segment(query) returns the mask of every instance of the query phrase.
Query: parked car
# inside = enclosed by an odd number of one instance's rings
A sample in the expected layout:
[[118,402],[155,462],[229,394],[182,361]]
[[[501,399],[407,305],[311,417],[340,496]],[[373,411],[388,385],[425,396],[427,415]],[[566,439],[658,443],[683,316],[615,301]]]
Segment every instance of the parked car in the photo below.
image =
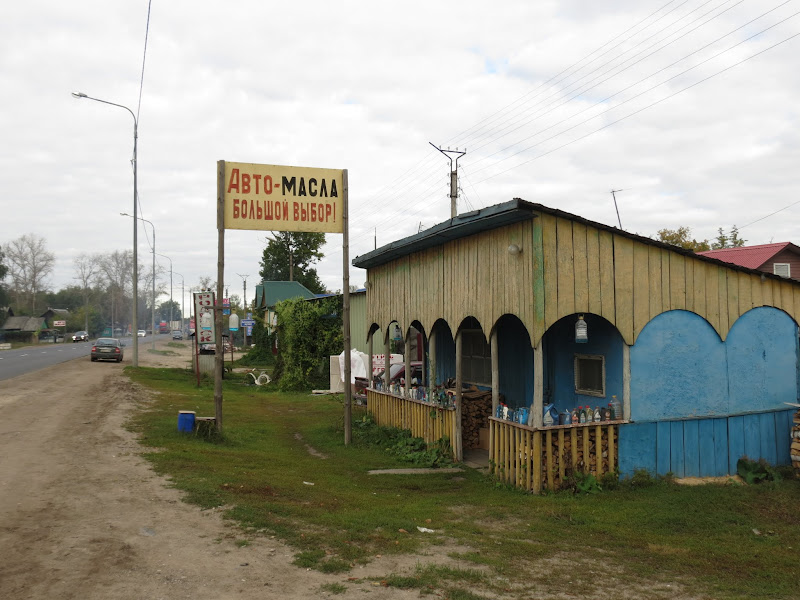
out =
[[146,335],[146,331],[142,329],[141,329],[137,331],[137,336],[140,337],[145,337]]
[[[390,382],[398,382],[405,385],[405,363],[390,364]],[[412,379],[416,379],[418,383],[422,381],[422,361],[411,361],[411,369]],[[382,370],[375,376],[383,380],[384,370]]]
[[122,362],[124,353],[123,346],[120,340],[116,338],[98,338],[92,347],[90,357],[92,362],[99,360],[113,360],[117,362]]
[[172,339],[175,340],[182,340],[183,338],[183,334],[181,330],[173,330],[172,333]]
[[89,337],[89,336],[88,332],[84,331],[78,331],[73,334],[72,338],[73,344],[74,342],[83,341],[88,341]]

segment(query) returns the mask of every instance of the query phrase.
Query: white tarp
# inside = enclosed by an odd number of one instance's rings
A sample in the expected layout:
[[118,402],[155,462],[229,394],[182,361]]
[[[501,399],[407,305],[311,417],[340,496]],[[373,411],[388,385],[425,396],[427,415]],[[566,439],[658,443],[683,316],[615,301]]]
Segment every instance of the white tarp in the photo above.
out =
[[[354,384],[356,377],[367,378],[368,358],[367,354],[351,348],[351,384]],[[343,351],[339,356],[340,380],[344,383],[345,356]]]

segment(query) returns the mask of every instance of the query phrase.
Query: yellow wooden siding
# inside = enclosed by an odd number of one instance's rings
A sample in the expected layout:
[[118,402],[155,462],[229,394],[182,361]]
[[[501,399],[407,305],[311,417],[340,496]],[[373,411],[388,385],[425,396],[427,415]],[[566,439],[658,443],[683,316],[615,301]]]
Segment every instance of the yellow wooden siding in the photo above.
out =
[[[488,340],[490,330],[504,314],[516,315],[528,330],[534,346],[558,319],[580,312],[598,314],[616,326],[626,343],[632,345],[650,320],[667,310],[690,310],[706,319],[724,340],[736,319],[755,306],[776,306],[797,320],[800,313],[800,285],[746,273],[631,239],[622,235],[543,212],[538,218],[483,232],[410,255],[369,270],[369,320],[384,329],[394,319],[404,330],[414,320],[420,321],[428,334],[437,319],[445,319],[454,333],[467,316],[478,319]],[[512,256],[507,249],[513,243],[523,251]]]

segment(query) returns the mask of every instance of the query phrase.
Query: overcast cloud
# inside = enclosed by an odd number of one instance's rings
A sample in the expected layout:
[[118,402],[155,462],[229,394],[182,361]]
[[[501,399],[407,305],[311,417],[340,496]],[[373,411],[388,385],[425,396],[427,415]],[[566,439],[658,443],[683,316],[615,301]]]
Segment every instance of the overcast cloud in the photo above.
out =
[[[616,190],[623,229],[654,237],[658,229],[688,226],[696,239],[714,238],[718,228],[736,225],[749,244],[800,240],[800,132],[798,128],[800,25],[800,1],[536,1],[283,2],[154,0],[152,6],[139,121],[139,193],[142,216],[156,224],[156,252],[169,256],[189,289],[203,276],[216,277],[216,160],[349,169],[351,258],[383,245],[449,218],[449,162],[428,143],[468,150],[459,162],[462,212],[519,197],[615,226],[617,218],[610,190]],[[132,248],[132,224],[118,213],[133,211],[133,118],[121,109],[71,97],[74,90],[137,110],[148,9],[148,1],[31,1],[6,5],[0,25],[0,79],[3,87],[0,244],[30,232],[43,236],[58,258],[50,284],[54,290],[74,283],[73,258],[80,253]],[[226,234],[226,281],[231,293],[243,294],[240,274],[248,274],[248,298],[257,282],[264,233],[229,230]],[[328,235],[325,258],[316,268],[330,290],[342,289],[341,235]],[[139,228],[139,264],[150,265],[149,246]],[[351,283],[362,284],[366,273],[351,267]]]

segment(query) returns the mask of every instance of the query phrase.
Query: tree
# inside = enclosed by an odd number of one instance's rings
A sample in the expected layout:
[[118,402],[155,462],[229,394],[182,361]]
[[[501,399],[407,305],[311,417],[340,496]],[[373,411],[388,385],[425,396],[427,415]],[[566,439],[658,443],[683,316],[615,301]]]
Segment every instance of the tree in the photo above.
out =
[[6,307],[9,299],[7,293],[6,286],[2,282],[6,275],[9,270],[5,264],[4,252],[0,246],[0,306]]
[[83,292],[84,306],[84,330],[89,331],[89,300],[91,288],[96,282],[100,273],[100,255],[94,254],[82,253],[73,259],[76,275],[77,276],[73,278],[78,280]]
[[131,250],[116,251],[102,258],[100,262],[100,271],[102,278],[108,289],[110,297],[112,326],[116,324],[115,320],[130,310],[130,302],[127,296],[127,290],[132,287],[133,255]]
[[311,266],[324,257],[320,249],[325,242],[325,234],[317,232],[274,232],[272,237],[268,237],[268,241],[262,255],[260,275],[262,280],[275,281],[297,281],[314,293],[324,293],[325,289],[317,273],[316,269]]
[[55,261],[55,254],[46,250],[46,239],[31,233],[11,241],[7,244],[4,251],[8,258],[13,287],[16,295],[18,308],[29,302],[31,314],[36,314],[36,295],[45,288],[47,279],[52,272]]
[[735,224],[731,229],[729,233],[725,233],[721,227],[718,230],[718,235],[715,242],[711,244],[711,249],[716,249],[735,248],[744,246],[747,240],[739,238],[738,232],[738,228]]
[[698,241],[690,238],[691,232],[690,227],[680,226],[677,230],[664,229],[658,230],[658,239],[662,242],[696,252],[706,251],[711,249],[708,240]]
[[179,303],[174,300],[166,300],[157,307],[157,312],[160,316],[160,321],[169,321],[170,317],[175,321],[181,320],[181,308]]

